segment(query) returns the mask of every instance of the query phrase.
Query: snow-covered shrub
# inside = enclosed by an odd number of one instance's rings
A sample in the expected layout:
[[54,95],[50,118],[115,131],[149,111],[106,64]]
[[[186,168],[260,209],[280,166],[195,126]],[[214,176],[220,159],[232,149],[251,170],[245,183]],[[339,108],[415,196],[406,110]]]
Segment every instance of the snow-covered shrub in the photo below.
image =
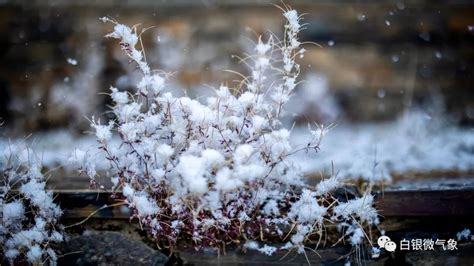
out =
[[[328,131],[325,127],[310,128],[310,141],[299,147],[292,147],[289,141],[291,131],[281,126],[280,117],[297,84],[300,67],[295,60],[305,54],[297,35],[302,28],[300,15],[293,9],[282,9],[286,21],[283,40],[274,35],[267,38],[259,37],[253,54],[243,60],[250,68],[250,75],[233,88],[223,85],[213,90],[213,96],[200,101],[186,97],[175,97],[166,87],[167,74],[161,71],[150,70],[140,40],[141,32],[108,18],[101,19],[114,24],[114,31],[106,36],[119,40],[122,49],[143,75],[133,94],[112,87],[110,95],[114,103],[113,110],[117,120],[102,124],[93,118],[91,125],[95,132],[101,153],[110,163],[110,174],[116,191],[122,190],[125,202],[134,210],[134,215],[163,248],[173,251],[177,246],[210,247],[221,249],[228,245],[246,243],[243,247],[256,249],[269,255],[279,250],[288,249],[304,252],[308,244],[316,243],[329,231],[340,230],[345,238],[358,245],[368,238],[364,230],[379,223],[370,194],[343,204],[330,194],[343,185],[343,180],[333,177],[320,183],[316,188],[303,183],[301,170],[287,159],[298,151],[318,151],[322,136]],[[94,151],[85,152],[77,150],[71,158],[93,181],[96,176]],[[112,141],[113,131],[118,133],[121,142]],[[267,242],[264,246],[252,241]]]
[[40,160],[35,155],[26,145],[11,146],[0,153],[0,172],[1,176],[0,197],[0,249],[3,259],[13,265],[25,261],[32,264],[47,264],[56,265],[57,257],[53,246],[63,241],[62,226],[57,224],[62,212],[58,205],[53,202],[53,194],[45,188],[45,178],[41,172]]

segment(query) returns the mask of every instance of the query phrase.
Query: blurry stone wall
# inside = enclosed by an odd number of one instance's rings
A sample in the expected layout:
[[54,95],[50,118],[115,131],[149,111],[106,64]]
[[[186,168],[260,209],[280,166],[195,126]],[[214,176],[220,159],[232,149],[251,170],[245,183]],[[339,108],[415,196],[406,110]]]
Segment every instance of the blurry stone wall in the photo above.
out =
[[[69,127],[80,132],[86,129],[88,123],[84,116],[107,116],[107,96],[102,94],[112,85],[125,89],[132,87],[134,81],[126,77],[137,73],[122,54],[115,40],[103,39],[112,27],[99,21],[99,17],[108,16],[128,25],[140,24],[144,27],[154,26],[143,35],[148,61],[154,67],[174,74],[170,85],[179,92],[186,90],[188,94],[195,95],[206,89],[206,85],[232,84],[239,77],[223,70],[230,69],[245,73],[246,69],[233,55],[239,55],[252,50],[252,40],[271,31],[281,35],[283,20],[279,10],[271,5],[272,1],[201,0],[157,1],[146,0],[134,1],[107,0],[101,1],[3,1],[0,8],[0,116],[14,132],[28,132],[56,128]],[[430,1],[424,0],[402,1],[310,1],[286,1],[305,16],[308,26],[303,35],[304,41],[317,43],[321,46],[306,44],[307,53],[301,63],[306,77],[317,75],[325,79],[322,83],[310,78],[305,90],[310,92],[315,82],[324,85],[344,119],[352,121],[390,120],[412,105],[422,105],[435,99],[443,99],[446,110],[462,124],[471,124],[474,120],[474,94],[473,90],[474,64],[474,1]],[[325,99],[310,93],[311,97],[297,98],[304,102],[299,119],[322,119],[318,108]]]

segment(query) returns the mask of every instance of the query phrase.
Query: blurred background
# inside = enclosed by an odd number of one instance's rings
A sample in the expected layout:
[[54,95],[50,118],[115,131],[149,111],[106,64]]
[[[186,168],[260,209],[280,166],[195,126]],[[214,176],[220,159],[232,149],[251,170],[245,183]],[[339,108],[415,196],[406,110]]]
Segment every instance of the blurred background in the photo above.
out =
[[[322,150],[316,155],[297,160],[309,176],[317,177],[332,170],[333,164],[340,175],[390,181],[396,177],[419,176],[465,177],[474,174],[474,49],[474,2],[465,0],[439,1],[415,0],[408,1],[306,0],[284,1],[305,15],[306,28],[302,34],[303,41],[317,43],[321,46],[307,44],[305,58],[300,60],[304,80],[288,108],[286,123],[305,127],[308,121],[338,125],[323,141]],[[173,91],[199,97],[209,94],[208,87],[226,83],[232,86],[239,77],[223,70],[231,69],[245,74],[248,69],[233,56],[251,52],[259,35],[268,36],[269,31],[281,36],[284,22],[280,10],[272,5],[280,1],[204,0],[154,1],[150,0],[18,1],[2,0],[0,5],[0,116],[4,124],[0,131],[5,140],[0,144],[4,149],[13,142],[28,139],[44,157],[45,166],[49,168],[65,165],[72,149],[94,143],[83,133],[89,129],[88,117],[108,117],[108,87],[113,86],[125,90],[134,88],[136,71],[123,55],[115,40],[103,38],[112,28],[98,20],[103,16],[109,16],[124,24],[152,27],[142,36],[148,61],[152,67],[174,73],[169,85]],[[292,135],[296,144],[303,138],[303,130],[297,127]],[[67,187],[74,183],[72,179],[57,185]],[[74,176],[69,173],[60,176]]]

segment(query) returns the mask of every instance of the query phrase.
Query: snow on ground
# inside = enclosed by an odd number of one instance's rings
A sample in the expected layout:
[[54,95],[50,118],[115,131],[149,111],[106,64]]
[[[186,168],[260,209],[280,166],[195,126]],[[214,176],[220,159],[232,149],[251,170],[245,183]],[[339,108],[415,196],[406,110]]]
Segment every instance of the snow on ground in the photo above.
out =
[[[378,180],[391,178],[390,173],[401,173],[411,171],[452,170],[469,171],[474,169],[474,128],[460,128],[448,126],[443,122],[432,118],[420,112],[411,112],[406,114],[395,121],[375,124],[345,125],[339,125],[327,134],[321,143],[321,149],[316,155],[312,153],[308,156],[302,152],[293,159],[298,162],[307,174],[331,173],[331,163],[340,177],[360,177]],[[306,132],[304,128],[294,130],[294,137],[295,143],[300,143]]]
[[[94,135],[86,135],[78,137],[66,130],[58,130],[50,132],[36,133],[25,139],[10,139],[0,138],[0,150],[11,149],[13,153],[24,150],[25,145],[29,146],[31,152],[34,152],[36,157],[40,158],[44,167],[51,169],[57,167],[64,166],[67,171],[74,171],[74,166],[69,165],[68,160],[76,149],[82,149],[91,150],[93,154],[100,151],[93,150],[96,140]],[[106,169],[108,165],[107,162],[97,162],[99,168]],[[75,172],[70,172],[74,174]]]

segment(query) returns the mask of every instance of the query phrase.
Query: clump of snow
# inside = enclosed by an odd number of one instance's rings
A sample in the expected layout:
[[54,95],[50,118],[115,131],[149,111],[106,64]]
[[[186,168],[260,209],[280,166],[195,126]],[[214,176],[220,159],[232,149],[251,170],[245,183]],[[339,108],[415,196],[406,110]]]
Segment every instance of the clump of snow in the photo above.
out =
[[221,191],[229,191],[234,190],[242,186],[243,185],[243,181],[239,179],[234,177],[233,179],[232,174],[232,173],[230,169],[226,167],[219,170],[216,175],[216,189],[220,190]]
[[23,205],[24,204],[19,201],[15,201],[3,205],[3,224],[7,226],[12,225],[19,222],[23,219],[25,211]]
[[303,189],[303,190],[298,201],[293,204],[292,205],[288,215],[291,218],[293,218],[302,223],[313,223],[311,224],[317,223],[322,224],[325,214],[326,216],[327,209],[319,204],[316,199],[316,193],[309,191],[311,190]]
[[284,12],[283,16],[284,15],[288,22],[289,23],[285,26],[291,30],[289,31],[298,32],[301,26],[300,25],[300,18],[296,10],[289,10],[285,12]]
[[78,64],[78,61],[77,60],[72,58],[68,58],[67,60],[68,64],[70,64],[74,66]]
[[42,258],[43,254],[43,251],[40,246],[36,245],[33,245],[27,253],[26,256],[27,254],[28,261],[32,263],[33,264],[37,264],[41,263]]
[[112,138],[112,134],[111,129],[112,129],[114,125],[113,121],[109,121],[109,124],[107,125],[100,125],[100,121],[99,120],[96,124],[93,117],[93,122],[91,123],[91,127],[95,129],[96,132],[95,133],[98,140],[102,142],[108,141]]
[[206,171],[205,167],[205,163],[204,158],[188,155],[181,157],[179,162],[176,168],[177,173],[182,177],[185,184],[189,187],[189,191],[193,193],[198,193],[202,194],[208,191],[208,183],[204,175]]
[[381,248],[373,247],[372,248],[371,257],[375,259],[380,257],[381,250],[379,249]]
[[334,207],[333,211],[334,213],[334,217],[341,217],[347,219],[353,216],[359,217],[361,222],[366,222],[370,224],[375,224],[375,225],[379,223],[378,214],[376,210],[373,206],[373,202],[374,198],[372,194],[365,194],[363,197],[350,200],[346,202],[340,204]]
[[243,246],[248,249],[253,250],[257,250],[259,249],[259,245],[258,242],[254,241],[247,241]]
[[277,248],[272,246],[270,246],[266,244],[264,246],[258,249],[258,251],[268,256],[270,256],[274,254],[277,250]]
[[337,176],[333,176],[329,178],[318,183],[316,187],[316,195],[319,196],[327,194],[341,186],[341,182]]
[[364,233],[362,229],[360,228],[356,228],[353,232],[351,238],[350,236],[350,241],[353,246],[360,245],[363,241],[364,237]]
[[270,246],[266,244],[261,247],[260,246],[257,241],[247,241],[243,246],[248,249],[251,250],[256,250],[268,256],[270,256],[274,254],[278,249],[276,247]]
[[158,212],[159,210],[155,202],[154,202],[149,199],[148,199],[146,195],[142,194],[143,195],[134,195],[133,198],[133,202],[130,204],[136,208],[139,217],[144,217],[152,215]]
[[234,161],[239,164],[246,163],[250,158],[254,151],[254,149],[251,145],[245,144],[238,146],[234,153],[233,158],[234,156]]

